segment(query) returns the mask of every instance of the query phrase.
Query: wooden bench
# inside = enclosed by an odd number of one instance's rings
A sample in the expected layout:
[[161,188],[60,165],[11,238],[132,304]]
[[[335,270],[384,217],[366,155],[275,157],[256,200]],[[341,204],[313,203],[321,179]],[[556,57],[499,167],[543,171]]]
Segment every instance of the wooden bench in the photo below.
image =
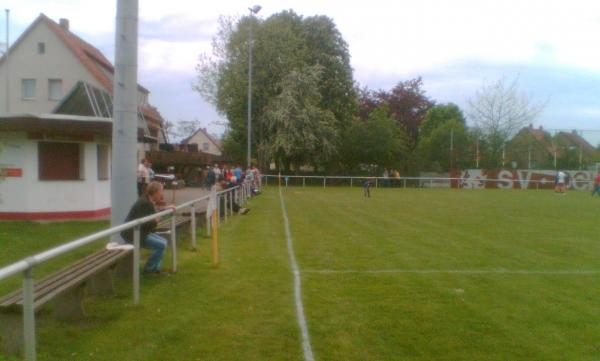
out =
[[[170,217],[168,218],[163,220],[159,222],[156,228],[155,232],[157,233],[166,234],[170,234],[171,228],[171,219]],[[177,228],[181,226],[190,222],[191,222],[191,218],[186,216],[180,215],[175,215],[175,227]]]
[[[105,249],[88,256],[36,282],[34,286],[34,312],[38,311],[49,302],[54,300],[54,316],[60,320],[76,320],[85,317],[85,311],[82,302],[86,287],[91,295],[105,295],[114,293],[113,273],[117,264],[133,253],[132,249]],[[17,354],[22,347],[23,343],[23,325],[22,321],[23,301],[23,295],[22,290],[18,290],[0,299],[0,327],[2,334],[3,351],[7,354]]]

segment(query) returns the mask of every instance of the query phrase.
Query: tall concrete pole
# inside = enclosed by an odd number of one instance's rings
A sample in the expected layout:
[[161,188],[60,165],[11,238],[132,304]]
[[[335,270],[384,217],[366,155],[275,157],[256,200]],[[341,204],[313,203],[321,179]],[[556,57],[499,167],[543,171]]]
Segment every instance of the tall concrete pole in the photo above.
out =
[[10,99],[9,94],[10,90],[9,81],[10,77],[9,76],[10,72],[9,65],[9,50],[10,46],[9,41],[9,16],[10,10],[5,8],[6,16],[6,51],[4,55],[5,57],[5,69],[6,91],[6,113],[8,114],[10,111]]
[[[115,68],[113,90],[113,109],[112,152],[111,203],[111,226],[115,226],[123,223],[129,209],[137,198],[136,182],[137,160],[137,130],[138,126],[137,113],[137,54],[138,32],[138,0],[117,0],[116,32],[115,37]],[[117,235],[114,240],[121,240]]]

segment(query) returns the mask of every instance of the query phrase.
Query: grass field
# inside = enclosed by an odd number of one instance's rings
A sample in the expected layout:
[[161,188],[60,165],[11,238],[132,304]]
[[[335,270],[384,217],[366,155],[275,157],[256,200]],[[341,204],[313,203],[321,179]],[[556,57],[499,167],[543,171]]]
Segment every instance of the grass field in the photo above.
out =
[[[563,197],[548,191],[373,189],[373,198],[363,199],[360,188],[292,188],[282,189],[302,282],[302,299],[315,359],[319,360],[600,360],[600,266],[599,227],[600,199],[591,199],[588,193],[572,192]],[[39,360],[303,360],[301,341],[294,305],[293,281],[277,188],[270,188],[250,203],[252,210],[247,216],[237,216],[223,224],[220,233],[222,263],[215,269],[210,264],[208,239],[199,236],[200,251],[191,252],[187,241],[180,242],[180,272],[174,276],[143,279],[141,306],[131,306],[130,283],[122,281],[117,296],[86,301],[90,319],[78,324],[57,323],[43,313],[38,321]],[[59,239],[70,225],[41,225],[25,223],[1,223],[0,266],[25,255],[23,243],[38,244],[41,239]],[[80,232],[101,224],[72,224]],[[14,233],[19,235],[20,243],[12,241]]]

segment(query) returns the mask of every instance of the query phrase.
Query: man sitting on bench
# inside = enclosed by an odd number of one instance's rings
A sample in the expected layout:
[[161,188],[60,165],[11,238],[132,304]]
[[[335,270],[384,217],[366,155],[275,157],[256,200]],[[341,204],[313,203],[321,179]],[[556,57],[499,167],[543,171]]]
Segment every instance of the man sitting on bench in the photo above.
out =
[[[167,240],[153,232],[158,224],[157,220],[153,220],[142,224],[140,228],[140,236],[141,246],[154,251],[148,259],[144,267],[144,274],[165,274],[161,269],[164,251],[167,245]],[[146,191],[134,204],[125,219],[125,223],[133,220],[151,215],[156,212],[157,204],[163,199],[163,188],[161,183],[154,181],[149,184]],[[133,243],[133,229],[129,229],[122,232],[121,235],[128,243]],[[172,205],[164,208],[168,208],[175,209]]]

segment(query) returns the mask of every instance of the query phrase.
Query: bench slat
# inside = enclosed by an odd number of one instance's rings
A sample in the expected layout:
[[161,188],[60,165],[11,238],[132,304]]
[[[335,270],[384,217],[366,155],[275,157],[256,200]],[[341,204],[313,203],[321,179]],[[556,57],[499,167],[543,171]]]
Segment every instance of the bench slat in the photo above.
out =
[[[57,271],[49,275],[35,283],[34,288],[35,294],[41,288],[66,274],[84,266],[88,263],[94,261],[92,260],[98,257],[101,257],[110,250],[102,250],[77,261],[76,262]],[[22,297],[22,291],[23,290],[19,289],[11,293],[0,299],[0,307],[6,307],[16,302],[18,298]]]
[[[126,251],[120,252],[114,255],[114,257],[108,258],[106,259],[95,267],[90,269],[85,272],[80,274],[79,277],[74,277],[67,283],[61,285],[45,295],[34,302],[34,309],[39,309],[46,303],[57,295],[73,287],[77,286],[82,283],[86,280],[106,269],[109,266],[113,264],[118,260],[126,256],[132,250]],[[22,305],[22,301],[18,304]]]
[[[46,294],[53,291],[58,286],[65,284],[69,284],[80,275],[86,273],[102,264],[107,260],[118,259],[119,251],[111,251],[109,252],[103,252],[97,257],[85,264],[73,270],[58,277],[53,277],[52,282],[47,282],[43,287],[39,287],[35,292],[35,299],[43,298]],[[23,300],[19,300],[16,304],[21,304]]]
[[[170,230],[171,226],[171,219],[166,219],[160,222],[159,222],[156,228],[156,231]],[[175,225],[176,227],[186,223],[191,222],[191,217],[177,216],[175,218]]]

